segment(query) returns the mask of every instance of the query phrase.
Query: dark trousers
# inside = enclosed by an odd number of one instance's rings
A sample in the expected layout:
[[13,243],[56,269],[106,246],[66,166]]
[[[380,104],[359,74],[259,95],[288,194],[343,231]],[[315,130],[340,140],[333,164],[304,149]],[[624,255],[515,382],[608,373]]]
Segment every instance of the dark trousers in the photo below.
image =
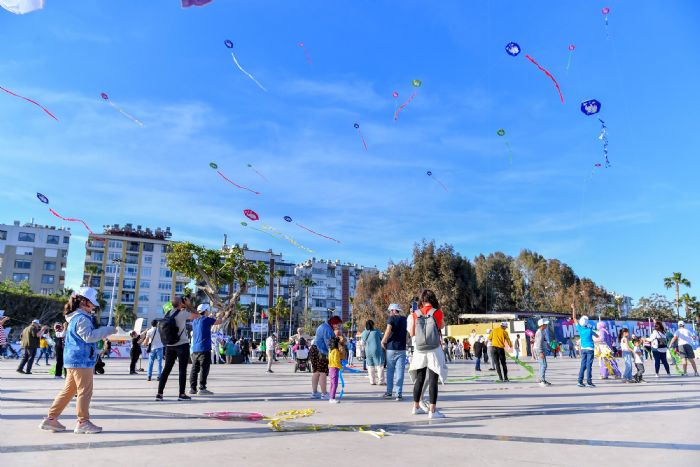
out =
[[190,386],[192,390],[197,390],[197,380],[201,368],[201,377],[199,380],[199,389],[206,389],[207,383],[207,378],[209,373],[211,362],[211,356],[210,352],[192,352],[192,366],[190,376]]
[[662,351],[657,350],[652,348],[652,353],[654,358],[655,368],[655,373],[658,374],[659,372],[661,362],[662,362],[667,374],[670,374],[670,370],[667,358],[666,352],[666,348],[662,349]]
[[266,362],[267,360],[266,353],[268,352],[264,351],[260,351],[260,355],[259,356],[258,361],[261,361]]
[[466,358],[470,360],[474,359],[472,357],[471,351],[470,349],[466,349],[465,354],[466,352]]
[[162,395],[170,373],[171,372],[176,360],[178,360],[179,366],[179,395],[185,394],[185,390],[187,377],[187,367],[189,360],[189,344],[185,343],[177,346],[166,346],[165,351],[165,365],[159,381],[158,394]]
[[[484,364],[485,363],[489,363],[490,356],[491,358],[492,356],[492,347],[489,347],[485,346],[485,348],[482,352],[482,356]],[[491,363],[491,366],[493,366],[493,363]]]
[[27,366],[26,371],[31,372],[37,348],[23,348],[23,353],[21,361],[19,367],[18,365],[18,370],[24,370],[25,363]]
[[64,367],[63,366],[63,347],[56,347],[55,351],[56,353],[56,363],[55,376],[62,376],[63,374]]
[[496,369],[500,380],[508,380],[508,372],[506,362],[505,349],[503,348],[493,346],[493,356],[495,364]]
[[419,402],[421,398],[423,388],[427,373],[429,380],[429,400],[430,404],[436,404],[438,393],[438,374],[426,367],[416,371],[416,379],[414,383],[413,394],[413,398],[414,402]]
[[130,366],[130,372],[131,374],[136,373],[136,364],[138,360],[141,355],[140,350],[139,353],[133,352],[130,353],[130,359],[131,357]]
[[644,370],[645,372],[644,364],[636,363],[635,365],[636,371],[636,375],[635,373],[634,380],[637,382],[641,382],[643,378]]

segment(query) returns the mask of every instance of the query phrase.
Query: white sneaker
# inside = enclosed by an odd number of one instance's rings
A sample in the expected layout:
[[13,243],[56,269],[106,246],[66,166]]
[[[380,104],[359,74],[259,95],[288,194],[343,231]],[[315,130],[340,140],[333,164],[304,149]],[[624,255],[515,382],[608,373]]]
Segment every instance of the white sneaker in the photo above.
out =
[[656,378],[659,378],[659,374],[657,372],[655,375]]
[[413,407],[412,412],[413,415],[417,415],[426,414],[427,412],[420,407],[416,408],[417,407]]
[[321,399],[321,394],[317,392],[313,392],[310,397],[312,399]]
[[323,393],[320,395],[320,399],[323,400],[329,400],[329,394],[327,393]]
[[340,403],[340,400],[336,399],[329,399],[329,403],[333,404],[337,404]]
[[545,382],[543,381],[542,380],[539,384],[540,387],[545,387],[547,386]]
[[426,401],[422,400],[419,403],[420,408],[425,412],[422,413],[426,413],[429,412],[429,405]]
[[435,410],[437,411],[431,412],[429,412],[429,417],[430,419],[441,418],[445,418],[445,415],[441,413],[442,412]]
[[74,430],[74,434],[96,434],[101,432],[102,428],[93,424],[89,421],[85,421],[77,424]]

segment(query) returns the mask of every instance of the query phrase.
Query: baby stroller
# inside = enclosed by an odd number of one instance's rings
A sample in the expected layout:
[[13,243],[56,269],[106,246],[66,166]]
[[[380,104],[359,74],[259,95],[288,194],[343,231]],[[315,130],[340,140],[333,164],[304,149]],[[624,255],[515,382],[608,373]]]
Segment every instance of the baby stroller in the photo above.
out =
[[295,356],[295,370],[294,368],[295,373],[298,371],[302,371],[311,372],[311,366],[308,360],[309,349],[305,347],[300,347],[296,349]]

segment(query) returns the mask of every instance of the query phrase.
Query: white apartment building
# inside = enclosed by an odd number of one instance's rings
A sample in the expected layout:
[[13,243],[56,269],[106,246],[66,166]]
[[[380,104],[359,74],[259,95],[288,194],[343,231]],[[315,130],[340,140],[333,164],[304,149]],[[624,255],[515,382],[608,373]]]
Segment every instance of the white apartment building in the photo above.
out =
[[338,260],[319,260],[312,258],[297,265],[295,269],[296,289],[294,309],[296,314],[304,310],[305,288],[301,285],[304,278],[311,278],[315,285],[309,288],[309,306],[313,320],[319,322],[326,320],[333,315],[338,315],[345,321],[350,320],[352,316],[352,306],[349,298],[354,297],[356,285],[362,272],[377,272],[376,267],[371,268],[349,263],[342,263]]
[[[88,284],[102,292],[104,300],[108,303],[105,311],[110,311],[110,305],[124,304],[136,310],[137,318],[144,318],[147,322],[153,319],[163,317],[162,306],[173,299],[176,294],[182,294],[190,279],[172,271],[166,266],[166,254],[169,248],[171,234],[169,226],[164,231],[157,227],[154,232],[149,228],[144,229],[139,225],[135,229],[131,223],[122,227],[115,225],[105,227],[104,234],[90,235],[86,245],[86,253],[84,275],[84,284]],[[109,313],[102,313],[104,319]]]
[[71,234],[69,229],[59,228],[52,226],[27,223],[21,225],[19,221],[15,221],[12,225],[0,224],[0,282],[9,279],[15,282],[28,281],[33,292],[43,294],[51,294],[59,292],[64,288],[65,280],[65,271]]

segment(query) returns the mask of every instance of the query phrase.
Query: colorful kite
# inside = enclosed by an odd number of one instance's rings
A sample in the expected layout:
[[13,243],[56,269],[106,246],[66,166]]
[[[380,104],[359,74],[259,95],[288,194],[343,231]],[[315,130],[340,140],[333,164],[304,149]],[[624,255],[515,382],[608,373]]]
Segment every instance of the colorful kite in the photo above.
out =
[[289,216],[284,216],[283,218],[286,222],[290,222],[291,223],[293,219]]
[[194,6],[199,7],[204,6],[212,2],[214,0],[181,0],[181,4],[182,8],[186,8]]
[[[509,152],[509,159],[511,165],[512,163],[512,151],[509,143],[507,139],[505,139],[505,144]],[[497,135],[502,137],[505,136],[506,133],[504,129],[500,129],[497,131]]]
[[429,170],[425,173],[430,177],[443,188],[446,192],[448,191],[446,187],[441,181],[436,178],[430,170]]
[[602,106],[600,102],[594,99],[582,102],[580,108],[583,113],[588,116],[596,114],[600,111]]
[[218,170],[218,166],[216,163],[212,162],[208,165],[213,169],[217,171],[217,172],[220,176],[231,184],[240,189],[248,191],[253,193],[257,195],[261,194],[260,193],[249,188],[239,185],[231,180],[227,177],[220,171]]
[[37,106],[40,108],[47,114],[53,118],[57,121],[59,120],[47,109],[37,102],[33,100],[15,93],[1,86],[0,85],[0,89],[5,92],[13,96],[20,98]]
[[41,202],[45,204],[49,204],[49,202],[48,198],[44,195],[40,193],[37,192],[36,196]]
[[242,72],[246,75],[254,82],[264,91],[267,92],[267,91],[252,75],[242,68],[237,59],[233,51],[233,42],[227,39],[224,42],[227,48],[231,49],[231,55],[235,64],[241,72]]
[[307,60],[311,66],[312,65],[313,65],[312,61],[309,54],[308,55],[308,51],[306,50],[304,42],[299,42],[298,45],[304,50]]
[[516,56],[520,54],[521,50],[520,46],[517,43],[513,42],[509,42],[505,47],[506,52],[510,55],[515,57]]
[[251,169],[258,175],[263,179],[266,181],[268,181],[268,179],[255,168],[252,164],[248,163],[247,166]]
[[22,14],[29,13],[36,10],[43,9],[44,5],[44,0],[0,0],[0,7],[1,7],[10,12],[16,14]]
[[598,118],[601,123],[601,132],[598,139],[603,142],[603,153],[605,161],[605,167],[607,168],[611,166],[608,157],[608,144],[607,131],[607,127],[605,123],[602,119]]
[[573,52],[575,50],[575,46],[574,44],[570,44],[568,47],[569,52],[568,59],[566,67],[567,74],[568,73],[570,66],[572,58]]
[[604,17],[606,33],[606,38],[609,38],[608,19],[608,15],[610,11],[610,8],[606,7],[603,7],[601,11]]
[[368,150],[365,140],[360,129],[360,125],[358,123],[354,123],[354,128],[358,130],[359,135],[361,138],[361,140],[366,151]]
[[259,219],[259,215],[254,211],[249,209],[245,209],[243,212],[245,216],[249,219],[253,221],[258,221]]
[[102,92],[101,95],[102,99],[108,102],[110,106],[111,106],[127,118],[131,120],[138,125],[142,127],[143,127],[143,123],[139,120],[129,114],[119,107],[114,104],[106,93]]
[[[398,120],[399,113],[416,97],[418,91],[414,91],[408,99],[408,100],[396,108],[394,115],[394,121]],[[412,82],[412,87],[418,88],[422,86],[422,81],[415,78]],[[397,98],[398,96],[398,92],[394,91],[394,97]]]

